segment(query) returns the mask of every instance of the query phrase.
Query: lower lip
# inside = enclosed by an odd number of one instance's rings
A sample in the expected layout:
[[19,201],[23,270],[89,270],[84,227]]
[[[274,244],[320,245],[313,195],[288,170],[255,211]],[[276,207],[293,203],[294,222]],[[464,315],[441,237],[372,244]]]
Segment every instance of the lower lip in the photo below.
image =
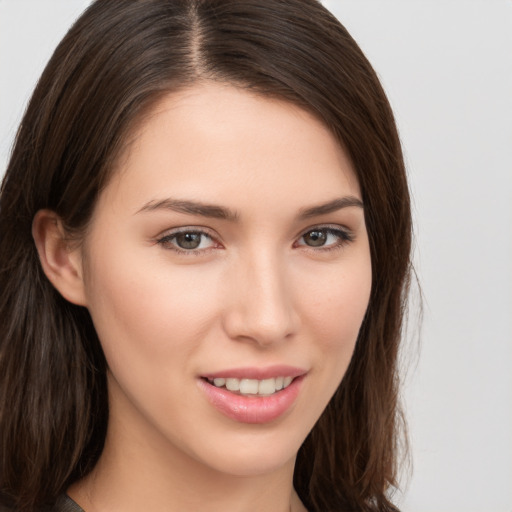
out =
[[236,421],[243,423],[259,424],[268,423],[277,419],[290,409],[294,402],[300,390],[303,375],[294,379],[288,387],[273,394],[268,396],[259,396],[253,395],[249,396],[239,395],[231,392],[224,388],[219,388],[205,380],[199,378],[199,385],[206,395],[211,404],[219,411],[226,416]]

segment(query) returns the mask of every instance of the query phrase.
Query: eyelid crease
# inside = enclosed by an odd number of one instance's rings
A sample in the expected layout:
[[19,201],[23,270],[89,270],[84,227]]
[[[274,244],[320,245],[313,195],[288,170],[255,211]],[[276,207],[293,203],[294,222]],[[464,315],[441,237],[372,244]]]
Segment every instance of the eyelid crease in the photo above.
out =
[[326,223],[324,224],[315,224],[306,228],[301,230],[296,236],[297,239],[312,231],[319,230],[326,230],[331,232],[340,233],[344,236],[352,238],[355,238],[355,234],[353,230],[345,226],[338,224],[334,224]]
[[204,226],[198,226],[194,225],[192,226],[182,226],[174,228],[170,228],[163,231],[153,239],[157,241],[163,238],[170,238],[177,235],[184,233],[197,233],[202,234],[209,237],[213,239],[221,239],[216,232],[209,228]]

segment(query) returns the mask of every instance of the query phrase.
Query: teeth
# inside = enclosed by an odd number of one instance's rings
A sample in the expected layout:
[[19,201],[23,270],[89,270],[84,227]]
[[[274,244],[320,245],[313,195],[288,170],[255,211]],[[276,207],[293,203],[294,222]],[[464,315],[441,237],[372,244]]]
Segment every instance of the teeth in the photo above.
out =
[[230,391],[239,391],[240,389],[240,380],[235,378],[230,378],[226,379],[226,388]]
[[254,379],[242,379],[240,382],[240,393],[243,394],[257,394],[258,392],[258,381]]
[[276,389],[276,379],[272,378],[271,378],[259,381],[258,390],[258,394],[263,395],[269,395],[275,393]]
[[218,387],[226,387],[229,391],[238,392],[243,395],[271,395],[289,386],[294,379],[291,377],[284,377],[279,377],[261,380],[251,379],[221,378],[209,379],[209,382]]

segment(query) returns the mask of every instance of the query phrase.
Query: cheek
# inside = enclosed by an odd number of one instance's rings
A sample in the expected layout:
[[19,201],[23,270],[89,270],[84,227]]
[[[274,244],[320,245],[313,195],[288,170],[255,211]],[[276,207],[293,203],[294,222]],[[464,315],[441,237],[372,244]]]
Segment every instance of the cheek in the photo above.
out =
[[90,312],[106,355],[112,353],[113,359],[134,353],[142,360],[156,360],[168,353],[175,355],[181,350],[189,352],[194,349],[194,340],[199,339],[214,315],[213,307],[216,302],[211,295],[212,286],[206,286],[205,277],[201,273],[185,270],[170,272],[171,266],[152,261],[148,262],[134,255],[120,259],[103,254],[101,258],[91,262],[90,277],[86,287]]
[[370,259],[363,251],[358,258],[332,267],[329,271],[322,275],[317,274],[309,279],[304,284],[308,289],[308,294],[303,290],[301,311],[303,331],[303,339],[308,339],[307,348],[311,363],[308,400],[300,404],[299,415],[309,419],[310,429],[321,415],[339,386],[351,361],[360,328],[368,306],[372,281]]
[[358,264],[341,266],[333,271],[321,281],[311,284],[309,293],[304,294],[306,301],[303,308],[307,312],[310,322],[316,333],[316,338],[324,345],[324,349],[336,350],[347,343],[355,342],[368,305],[371,289],[371,267],[369,257],[355,262]]
[[313,351],[316,363],[315,367],[319,380],[319,395],[324,396],[326,404],[339,385],[350,363],[361,326],[368,306],[372,282],[370,255],[366,251],[362,251],[342,265],[336,266],[321,280],[317,280],[315,286],[311,280],[310,287],[311,292],[303,295],[309,298],[303,309],[309,336],[314,342],[311,347]]

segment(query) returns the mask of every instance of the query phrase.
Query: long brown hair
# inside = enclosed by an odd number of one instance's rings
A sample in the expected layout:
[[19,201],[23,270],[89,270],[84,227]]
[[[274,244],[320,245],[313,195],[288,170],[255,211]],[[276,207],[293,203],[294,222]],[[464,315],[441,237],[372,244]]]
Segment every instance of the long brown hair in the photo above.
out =
[[3,502],[26,512],[53,502],[72,483],[90,472],[102,451],[108,419],[105,359],[88,311],[63,299],[44,276],[31,234],[32,218],[40,208],[55,210],[69,231],[79,237],[85,230],[97,200],[134,125],[162,95],[202,80],[224,81],[260,94],[284,99],[310,111],[331,129],[352,159],[362,192],[371,251],[373,281],[370,302],[349,368],[337,392],[298,453],[294,481],[297,492],[310,511],[395,511],[388,494],[395,484],[401,417],[398,406],[397,358],[410,271],[411,220],[408,190],[399,139],[390,106],[371,66],[343,26],[317,0],[96,0],[80,17],[57,48],[38,83],[21,124],[0,193],[0,490]]

